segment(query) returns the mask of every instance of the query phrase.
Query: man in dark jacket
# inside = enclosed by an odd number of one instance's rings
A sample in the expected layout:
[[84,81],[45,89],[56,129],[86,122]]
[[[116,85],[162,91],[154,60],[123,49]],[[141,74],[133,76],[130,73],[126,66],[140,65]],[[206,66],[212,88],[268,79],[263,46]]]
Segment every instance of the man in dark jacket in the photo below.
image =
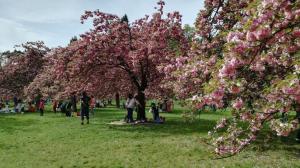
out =
[[88,97],[88,96],[86,92],[84,92],[82,93],[81,102],[81,122],[82,126],[84,123],[84,116],[86,116],[87,122],[88,125],[89,123],[89,107],[90,99],[92,98]]

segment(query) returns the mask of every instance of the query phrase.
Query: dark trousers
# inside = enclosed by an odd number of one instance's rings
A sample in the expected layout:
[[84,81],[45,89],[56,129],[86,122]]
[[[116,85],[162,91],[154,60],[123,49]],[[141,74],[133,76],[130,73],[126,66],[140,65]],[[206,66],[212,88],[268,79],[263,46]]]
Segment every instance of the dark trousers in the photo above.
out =
[[71,117],[71,111],[69,110],[67,110],[66,115],[67,117]]
[[153,120],[155,121],[159,119],[159,113],[153,113]]
[[39,109],[40,113],[40,116],[43,116],[44,114],[44,110],[43,109]]
[[81,120],[83,121],[84,120],[84,116],[86,116],[86,119],[89,120],[89,108],[82,108],[81,111]]
[[127,118],[129,122],[133,122],[133,109],[131,108],[127,108]]

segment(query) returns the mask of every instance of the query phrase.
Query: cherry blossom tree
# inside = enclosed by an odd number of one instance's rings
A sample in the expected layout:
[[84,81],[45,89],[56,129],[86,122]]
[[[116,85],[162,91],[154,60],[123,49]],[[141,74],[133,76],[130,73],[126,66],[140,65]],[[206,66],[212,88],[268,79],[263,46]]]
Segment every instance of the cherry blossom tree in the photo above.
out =
[[[199,32],[195,36],[196,41],[188,57],[181,57],[177,62],[183,66],[177,68],[179,74],[184,74],[182,78],[179,78],[179,86],[191,90],[191,94],[187,95],[183,93],[184,97],[193,97],[192,101],[196,108],[201,108],[205,105],[214,105],[220,108],[224,107],[224,99],[229,102],[232,111],[233,117],[228,119],[222,119],[210,133],[216,147],[216,153],[222,155],[231,154],[235,154],[239,152],[256,139],[264,125],[270,127],[279,136],[288,136],[290,132],[297,128],[298,124],[296,120],[286,117],[286,121],[280,120],[280,116],[291,114],[295,111],[295,105],[300,104],[300,73],[299,69],[300,61],[299,53],[300,45],[300,4],[299,0],[268,0],[240,1],[230,0],[226,1],[212,0],[205,0],[205,10],[201,11],[196,23]],[[241,123],[248,126],[246,128],[242,127]],[[181,81],[185,81],[182,85]]]
[[44,44],[43,42],[28,42],[16,47],[18,47],[18,50],[11,52],[6,52],[2,54],[5,60],[2,64],[0,71],[0,80],[1,96],[23,96],[23,89],[33,81],[35,77],[43,66],[44,64],[44,58],[45,54],[50,50]]
[[130,24],[127,17],[119,18],[118,16],[97,11],[86,11],[82,18],[82,24],[89,18],[93,18],[94,28],[84,34],[76,41],[63,50],[70,55],[59,60],[54,65],[57,74],[56,79],[62,79],[68,82],[64,85],[66,93],[84,90],[88,91],[92,94],[113,94],[117,93],[124,95],[130,92],[135,92],[140,105],[138,112],[140,121],[145,119],[145,105],[146,93],[156,94],[161,90],[160,85],[166,75],[159,67],[166,65],[173,61],[174,63],[176,57],[180,55],[185,55],[188,48],[188,44],[183,32],[181,21],[181,15],[177,12],[169,13],[164,17],[163,8],[165,4],[163,1],[159,1],[157,11],[151,16],[146,16]]
[[241,9],[246,8],[251,1],[247,0],[205,0],[205,9],[200,11],[196,20],[195,25],[196,30],[192,39],[192,44],[188,55],[184,55],[176,59],[176,63],[170,64],[164,67],[164,70],[169,74],[170,82],[165,86],[169,88],[173,86],[173,89],[177,91],[177,96],[181,98],[190,98],[193,96],[198,95],[203,93],[202,84],[211,78],[212,71],[218,67],[217,60],[219,58],[223,58],[223,49],[226,42],[226,32],[236,26],[239,20],[245,16]]

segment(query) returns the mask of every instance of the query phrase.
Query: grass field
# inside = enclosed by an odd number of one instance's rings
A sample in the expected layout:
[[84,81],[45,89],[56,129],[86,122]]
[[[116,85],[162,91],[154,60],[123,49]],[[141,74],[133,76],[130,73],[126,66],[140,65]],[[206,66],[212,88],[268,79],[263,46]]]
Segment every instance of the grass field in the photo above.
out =
[[212,129],[216,120],[228,114],[219,112],[215,113],[211,112],[202,114],[196,122],[191,124],[185,123],[181,117],[181,110],[178,106],[173,114],[162,114],[166,119],[166,123],[159,125],[152,125],[116,126],[107,124],[112,121],[119,120],[124,117],[124,110],[119,110],[111,107],[97,110],[89,125],[80,125],[80,118],[68,118],[64,117],[60,114],[46,113],[44,117],[40,117],[37,113],[32,114],[4,115],[0,114],[0,168],[45,168],[50,167],[59,168],[112,167],[152,167],[156,168],[161,167],[250,167],[286,167],[293,168],[300,167],[300,144],[295,143],[293,136],[285,139],[278,138],[271,144],[263,145],[259,142],[250,146],[249,148],[238,155],[228,158],[218,160],[212,152],[212,148],[200,141],[200,137],[207,137],[207,132]]

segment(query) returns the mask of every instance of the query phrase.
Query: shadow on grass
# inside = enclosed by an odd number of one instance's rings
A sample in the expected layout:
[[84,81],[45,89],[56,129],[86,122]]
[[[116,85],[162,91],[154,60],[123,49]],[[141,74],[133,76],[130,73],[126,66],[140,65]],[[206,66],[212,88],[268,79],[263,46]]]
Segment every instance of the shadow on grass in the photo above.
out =
[[[295,140],[296,134],[296,132],[294,132],[287,137],[279,137],[275,135],[271,132],[267,130],[264,130],[257,138],[257,139],[250,148],[251,147],[255,150],[262,152],[268,151],[272,151],[283,150],[293,153],[296,157],[300,157],[300,143]],[[266,139],[266,137],[269,137],[269,139]]]

